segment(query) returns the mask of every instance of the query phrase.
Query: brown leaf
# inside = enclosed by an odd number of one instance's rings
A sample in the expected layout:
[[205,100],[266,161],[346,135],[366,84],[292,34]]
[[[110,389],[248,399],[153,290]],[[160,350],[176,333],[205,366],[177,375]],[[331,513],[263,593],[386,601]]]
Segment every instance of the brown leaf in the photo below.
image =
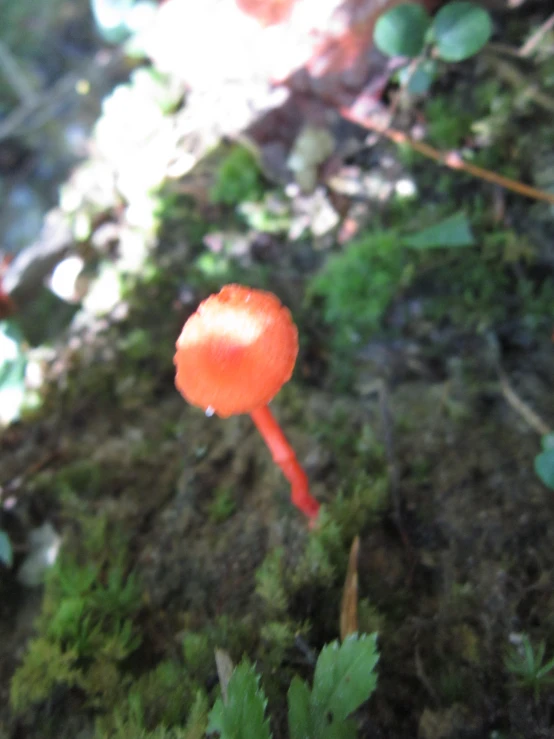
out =
[[358,631],[358,558],[360,542],[359,536],[356,536],[352,543],[343,593],[341,605],[340,622],[340,634],[342,642],[349,635]]
[[226,704],[228,697],[228,685],[234,669],[234,665],[229,653],[222,649],[216,648],[215,651],[215,659],[222,695],[223,703]]

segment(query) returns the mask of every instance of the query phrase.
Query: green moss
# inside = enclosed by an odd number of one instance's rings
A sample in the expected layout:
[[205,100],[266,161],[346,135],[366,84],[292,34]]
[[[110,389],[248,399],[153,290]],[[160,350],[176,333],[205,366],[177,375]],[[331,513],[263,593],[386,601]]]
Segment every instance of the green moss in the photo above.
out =
[[198,691],[190,708],[186,722],[184,726],[169,727],[163,724],[150,731],[144,725],[140,705],[134,703],[132,712],[125,717],[117,712],[112,725],[108,725],[102,720],[97,721],[94,739],[204,739],[208,721],[208,712],[209,706],[207,698],[202,691]]
[[[15,710],[24,711],[34,703],[46,699],[56,684],[79,685],[93,704],[104,696],[110,698],[113,685],[122,684],[118,666],[139,647],[141,639],[133,620],[142,606],[141,590],[135,576],[127,571],[122,540],[115,534],[109,533],[105,521],[100,517],[101,527],[97,528],[95,519],[93,537],[83,536],[80,541],[84,546],[84,563],[80,562],[66,547],[47,576],[42,611],[37,623],[38,635],[30,644],[22,664],[17,670],[12,681],[12,704]],[[23,690],[27,680],[32,686],[32,690]],[[47,662],[58,667],[50,669],[43,665]]]
[[62,685],[68,688],[83,684],[82,671],[77,667],[78,653],[75,649],[65,649],[59,644],[45,638],[38,638],[31,641],[22,664],[15,673],[10,686],[10,702],[13,709],[16,713],[23,713],[32,705],[46,700],[55,688]]
[[88,667],[83,677],[81,685],[87,697],[87,704],[104,712],[114,710],[124,701],[132,679],[129,675],[125,675],[117,664],[108,657],[99,656]]
[[73,491],[80,496],[94,497],[101,491],[103,474],[101,469],[98,463],[88,460],[77,460],[63,467],[56,474],[55,483],[58,490],[69,489]]
[[184,661],[188,671],[200,682],[205,682],[213,671],[213,645],[209,637],[206,633],[199,633],[190,631],[185,633],[183,637],[182,646]]
[[262,627],[260,632],[261,642],[264,658],[274,669],[281,665],[285,658],[286,653],[293,647],[298,629],[292,620],[283,620],[281,621],[272,621],[265,623]]
[[304,588],[330,588],[335,584],[338,572],[344,570],[347,558],[347,553],[342,531],[339,525],[323,506],[318,516],[318,526],[310,533],[303,553],[289,577],[291,587],[293,591],[298,591]]
[[229,205],[237,205],[245,201],[251,200],[255,201],[261,199],[263,192],[263,184],[257,161],[252,152],[241,146],[234,146],[219,166],[211,193],[211,197],[214,202]]
[[144,725],[149,728],[153,728],[160,724],[167,726],[176,726],[185,720],[194,698],[196,687],[182,665],[170,660],[165,660],[159,664],[152,670],[143,675],[136,681],[131,689],[128,700],[131,704],[136,703],[141,706]]
[[428,135],[429,141],[439,148],[450,149],[458,147],[466,136],[470,133],[473,116],[466,103],[457,96],[433,96],[426,102],[425,113],[427,119]]
[[378,329],[384,314],[396,292],[401,281],[403,270],[403,253],[400,247],[398,234],[391,230],[370,232],[347,245],[342,253],[330,257],[321,271],[313,278],[308,287],[308,293],[311,298],[320,298],[323,303],[323,315],[326,322],[337,331],[336,340],[345,345],[357,345]]
[[288,605],[288,598],[286,590],[283,584],[284,550],[280,547],[270,551],[256,573],[256,593],[263,599],[265,607],[268,613],[275,615],[282,614],[286,612]]
[[532,247],[511,231],[484,234],[482,249],[465,249],[463,254],[451,255],[441,264],[427,260],[433,277],[434,296],[426,298],[424,306],[426,318],[436,322],[445,320],[466,330],[482,330],[508,320],[517,321],[524,328],[532,332],[543,329],[547,326],[554,296],[554,281],[550,278],[538,282],[526,274],[523,262],[532,259]]
[[[160,243],[164,244],[171,243],[178,239],[193,247],[197,247],[201,244],[204,237],[211,229],[212,225],[206,221],[197,205],[190,196],[175,193],[169,185],[161,188],[158,194],[158,207],[155,215],[160,222],[159,233]],[[155,279],[160,277],[163,272],[158,266],[152,265],[148,268],[149,277]]]
[[381,519],[389,503],[389,487],[388,476],[384,470],[379,474],[372,475],[364,473],[359,474],[350,486],[340,490],[329,506],[330,514],[339,527],[346,542],[350,541],[365,528]]
[[358,613],[359,629],[360,633],[384,633],[386,626],[385,616],[366,598],[359,600],[358,607]]
[[460,665],[448,664],[437,674],[436,683],[442,702],[447,705],[451,705],[459,702],[468,703],[475,687],[475,674],[468,675],[467,671]]
[[210,503],[208,509],[208,516],[213,523],[222,523],[232,516],[236,509],[236,504],[231,491],[225,487],[220,487],[215,490],[214,498]]
[[232,658],[237,661],[241,658],[246,646],[253,653],[256,647],[257,639],[257,630],[250,616],[246,616],[242,619],[235,619],[224,614],[206,623],[201,630],[187,630],[184,635],[182,644],[184,661],[188,672],[198,683],[205,683],[213,676],[215,668],[214,654],[215,648],[221,648],[229,652]]

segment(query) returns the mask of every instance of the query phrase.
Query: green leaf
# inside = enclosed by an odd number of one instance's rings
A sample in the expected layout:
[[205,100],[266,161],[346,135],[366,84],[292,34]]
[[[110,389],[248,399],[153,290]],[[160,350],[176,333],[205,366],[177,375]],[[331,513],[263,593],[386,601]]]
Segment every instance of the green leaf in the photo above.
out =
[[475,242],[467,217],[464,213],[460,212],[449,217],[440,222],[422,230],[415,234],[403,237],[403,244],[409,247],[421,249],[442,248],[473,246]]
[[444,60],[450,62],[458,62],[466,59],[478,53],[488,41],[492,32],[492,25],[489,13],[484,9],[470,2],[451,2],[445,5],[434,17],[431,29],[435,39],[439,56]]
[[417,63],[415,70],[410,67],[405,67],[400,70],[398,74],[399,81],[401,85],[405,86],[408,92],[414,95],[423,95],[428,91],[436,76],[437,66],[435,60],[423,59]]
[[215,702],[208,716],[208,721],[207,734],[218,733],[223,737],[224,707],[222,699],[218,698]]
[[10,540],[6,532],[0,529],[0,562],[4,564],[7,567],[11,567],[13,563],[13,552]]
[[259,678],[254,669],[247,660],[243,660],[235,669],[229,681],[227,702],[224,704],[222,700],[218,699],[209,715],[208,733],[218,732],[222,739],[271,739],[269,721],[263,719],[267,702],[263,690],[259,688]]
[[306,683],[298,677],[294,677],[289,688],[288,695],[288,718],[290,739],[309,739],[313,736],[313,732],[311,724],[310,701],[310,690]]
[[378,653],[376,647],[376,634],[358,636],[354,634],[345,639],[340,648],[337,641],[325,646],[321,651],[315,670],[312,702],[319,715],[327,717],[330,713],[335,721],[342,722],[370,696],[376,687],[377,678],[373,671],[378,660]]
[[550,433],[543,436],[541,440],[541,445],[543,449],[543,450],[554,449],[554,433]]
[[419,4],[411,3],[399,4],[379,17],[375,26],[374,35],[374,42],[378,49],[387,56],[404,56],[412,58],[418,56],[423,50],[426,33],[430,23],[430,19],[426,12]]
[[548,448],[535,457],[534,465],[536,474],[546,487],[554,491],[554,449]]

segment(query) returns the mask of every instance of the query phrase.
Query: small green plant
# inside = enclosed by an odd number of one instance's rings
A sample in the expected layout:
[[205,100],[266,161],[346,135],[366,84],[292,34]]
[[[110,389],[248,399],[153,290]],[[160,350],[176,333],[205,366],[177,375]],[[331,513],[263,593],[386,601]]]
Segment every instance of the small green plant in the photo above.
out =
[[541,439],[542,448],[542,452],[535,457],[534,467],[536,473],[545,486],[554,491],[554,434],[547,434]]
[[[288,712],[289,734],[291,739],[353,739],[356,735],[356,723],[349,717],[375,691],[377,679],[375,668],[379,658],[376,644],[377,634],[359,636],[355,634],[346,638],[341,645],[336,641],[323,647],[316,664],[312,688],[298,676],[293,678],[288,693]],[[224,691],[224,697],[218,699],[209,715],[208,734],[217,733],[223,739],[271,739],[272,735],[269,722],[265,717],[267,701],[254,667],[244,659],[234,671]]]
[[527,634],[522,634],[520,645],[514,645],[511,652],[506,659],[506,669],[515,676],[519,686],[532,692],[536,702],[538,702],[541,692],[546,688],[554,685],[554,657],[545,663],[544,660],[546,648],[545,643],[541,641],[535,648]]
[[218,168],[216,175],[216,180],[211,192],[211,197],[214,202],[232,206],[236,206],[246,201],[259,201],[263,195],[263,186],[260,171],[255,156],[247,148],[240,146],[234,146]]
[[436,59],[448,62],[460,62],[477,54],[487,44],[492,32],[492,24],[490,16],[486,10],[471,2],[455,0],[444,5],[432,19],[420,4],[406,3],[398,5],[382,15],[375,25],[374,40],[377,47],[381,52],[389,56],[404,56],[411,60],[399,73],[399,80],[413,94],[422,94],[427,91],[435,78],[437,73]]

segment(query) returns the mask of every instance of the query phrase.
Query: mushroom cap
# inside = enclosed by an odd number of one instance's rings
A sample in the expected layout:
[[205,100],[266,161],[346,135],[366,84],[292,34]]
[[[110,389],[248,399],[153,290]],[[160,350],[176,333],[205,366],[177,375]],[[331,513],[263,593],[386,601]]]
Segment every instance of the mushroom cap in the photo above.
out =
[[298,351],[298,333],[290,313],[272,293],[235,284],[222,287],[220,292],[207,298],[185,324],[176,345],[177,350],[174,359],[177,389],[188,402],[223,417],[250,412],[269,403],[292,374]]

